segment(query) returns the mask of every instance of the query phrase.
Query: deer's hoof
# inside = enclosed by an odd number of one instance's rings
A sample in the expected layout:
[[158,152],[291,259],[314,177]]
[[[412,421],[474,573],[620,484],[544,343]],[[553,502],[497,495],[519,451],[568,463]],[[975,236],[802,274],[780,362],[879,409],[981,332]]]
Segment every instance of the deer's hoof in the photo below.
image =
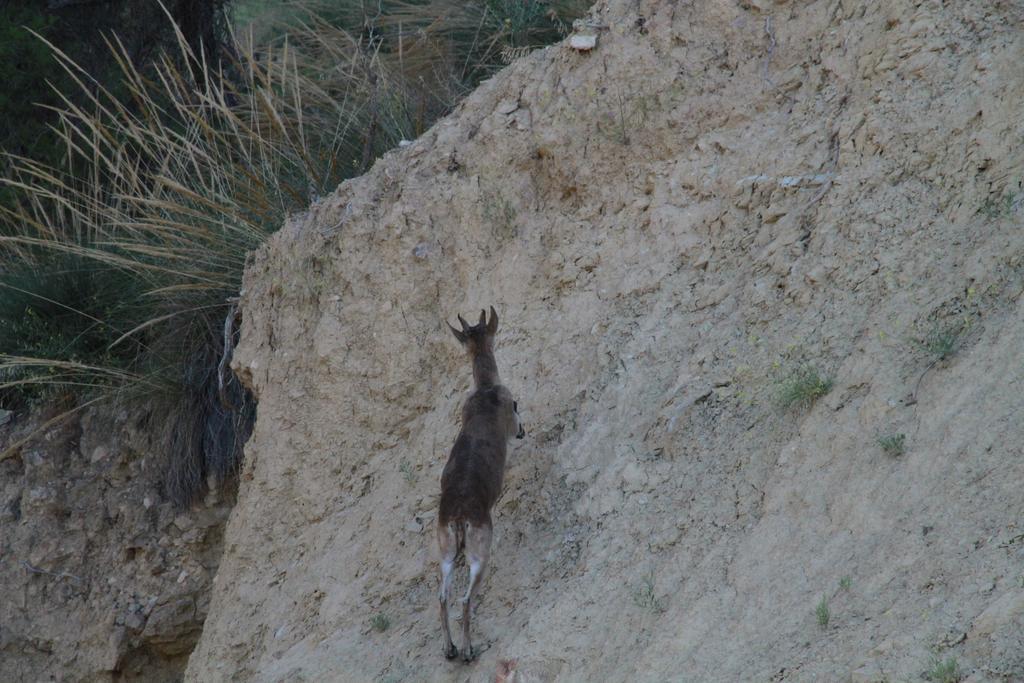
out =
[[462,653],[462,659],[464,663],[471,663],[475,658],[477,653],[475,651],[471,646],[467,646]]
[[452,644],[450,644],[446,647],[444,652],[446,659],[451,660],[457,658],[459,653],[457,648]]

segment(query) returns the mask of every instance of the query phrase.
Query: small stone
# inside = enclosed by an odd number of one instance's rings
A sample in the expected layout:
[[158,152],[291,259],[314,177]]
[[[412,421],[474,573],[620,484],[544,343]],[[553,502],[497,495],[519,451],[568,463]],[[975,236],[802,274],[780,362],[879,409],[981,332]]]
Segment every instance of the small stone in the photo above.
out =
[[124,625],[131,631],[141,631],[145,625],[145,619],[141,613],[135,612],[127,616],[124,621]]
[[195,525],[194,521],[190,515],[186,514],[180,514],[174,518],[173,524],[181,531],[186,531],[194,527]]
[[596,34],[574,34],[570,39],[569,44],[571,48],[581,52],[588,52],[592,50],[596,47],[597,38]]
[[93,451],[91,457],[91,462],[96,463],[101,461],[105,459],[109,456],[109,451],[106,447],[101,445],[96,447]]
[[519,103],[517,98],[508,98],[501,101],[497,106],[496,111],[500,114],[507,115],[516,111],[519,107]]

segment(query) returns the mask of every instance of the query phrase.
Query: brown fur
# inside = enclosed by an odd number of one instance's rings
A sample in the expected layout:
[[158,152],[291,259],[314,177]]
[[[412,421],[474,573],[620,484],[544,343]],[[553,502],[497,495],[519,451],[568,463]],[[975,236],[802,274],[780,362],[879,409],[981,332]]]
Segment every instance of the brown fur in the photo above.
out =
[[522,438],[524,434],[511,393],[500,384],[494,352],[494,337],[499,321],[492,307],[490,321],[482,310],[478,325],[470,326],[460,315],[461,331],[449,325],[453,333],[468,352],[472,363],[475,389],[463,405],[461,429],[442,474],[437,533],[440,552],[441,587],[439,596],[445,655],[454,659],[459,653],[451,639],[448,620],[448,595],[455,558],[463,550],[470,569],[470,584],[463,602],[463,659],[468,662],[474,658],[470,637],[470,611],[488,561],[492,532],[491,510],[501,493],[508,440],[514,436]]

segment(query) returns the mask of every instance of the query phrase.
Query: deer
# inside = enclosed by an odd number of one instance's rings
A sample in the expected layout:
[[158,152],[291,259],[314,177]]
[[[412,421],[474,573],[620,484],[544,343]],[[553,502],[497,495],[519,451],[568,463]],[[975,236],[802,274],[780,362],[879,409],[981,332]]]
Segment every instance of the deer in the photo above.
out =
[[512,437],[525,438],[525,431],[519,417],[517,404],[508,389],[500,383],[494,352],[494,338],[498,328],[498,315],[490,306],[490,320],[482,310],[478,324],[471,326],[458,314],[461,330],[445,322],[470,357],[475,387],[461,407],[461,427],[441,476],[441,491],[437,521],[440,585],[439,596],[445,658],[454,659],[461,654],[452,641],[448,615],[448,601],[456,559],[461,551],[469,570],[468,588],[462,600],[462,659],[469,664],[475,657],[470,634],[470,617],[489,558],[493,527],[491,512],[501,493],[506,460],[507,446]]

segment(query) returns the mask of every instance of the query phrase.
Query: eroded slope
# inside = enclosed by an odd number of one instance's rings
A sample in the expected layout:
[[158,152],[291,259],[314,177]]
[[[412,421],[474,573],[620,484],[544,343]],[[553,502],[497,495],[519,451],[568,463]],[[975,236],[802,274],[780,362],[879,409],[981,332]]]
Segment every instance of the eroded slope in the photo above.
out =
[[[1020,200],[1024,39],[1014,28],[1024,17],[1015,3],[855,3],[611,2],[594,10],[606,30],[589,56],[558,46],[523,59],[486,84],[429,133],[295,219],[255,256],[245,282],[243,339],[234,363],[259,395],[260,407],[206,627],[187,674],[188,680],[491,680],[498,659],[515,659],[522,673],[559,680],[869,680],[918,678],[938,652],[981,681],[1024,678],[1021,512],[1024,246]],[[530,436],[514,447],[476,625],[490,649],[469,669],[440,657],[432,525],[439,477],[471,373],[441,321],[494,303],[502,315],[498,359],[504,380],[517,395]],[[774,400],[779,380],[804,362],[835,379],[832,390],[808,411],[780,411]],[[878,447],[878,436],[905,433],[906,453],[891,458]],[[926,348],[932,331],[955,338],[947,359]],[[831,610],[826,628],[816,623],[815,607],[824,595]],[[370,627],[376,614],[390,621],[383,633]]]

